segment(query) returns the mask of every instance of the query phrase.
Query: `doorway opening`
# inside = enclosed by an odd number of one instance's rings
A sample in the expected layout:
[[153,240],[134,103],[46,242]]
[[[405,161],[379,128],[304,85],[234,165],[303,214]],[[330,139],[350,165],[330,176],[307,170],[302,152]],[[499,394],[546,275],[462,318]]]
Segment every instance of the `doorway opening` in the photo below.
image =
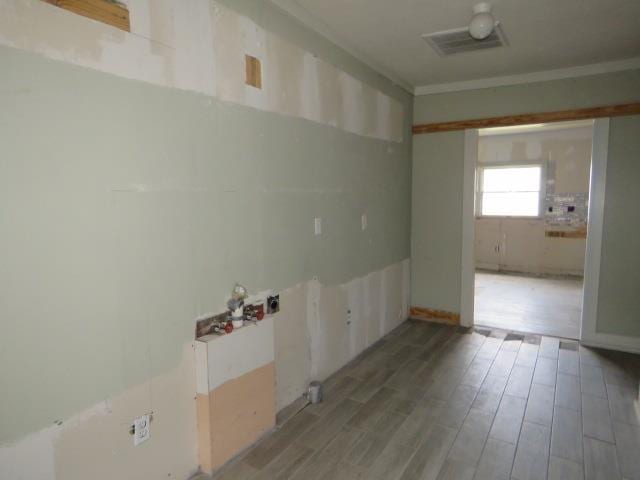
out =
[[473,189],[473,304],[475,325],[501,329],[575,339],[580,338],[591,181],[594,121],[589,120],[482,129],[477,131]]

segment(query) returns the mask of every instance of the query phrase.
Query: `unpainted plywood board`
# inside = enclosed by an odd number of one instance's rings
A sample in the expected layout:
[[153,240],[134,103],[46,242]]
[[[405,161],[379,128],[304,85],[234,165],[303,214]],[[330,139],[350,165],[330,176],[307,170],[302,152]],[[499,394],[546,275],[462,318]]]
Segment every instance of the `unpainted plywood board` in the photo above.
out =
[[129,12],[127,8],[124,4],[113,0],[45,0],[46,2],[72,12],[115,27],[125,31],[130,32],[130,25]]

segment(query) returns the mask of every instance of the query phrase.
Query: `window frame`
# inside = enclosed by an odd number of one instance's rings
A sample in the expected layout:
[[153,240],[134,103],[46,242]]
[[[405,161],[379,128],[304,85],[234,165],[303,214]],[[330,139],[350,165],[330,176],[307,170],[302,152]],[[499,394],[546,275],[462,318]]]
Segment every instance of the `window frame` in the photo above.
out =
[[[486,163],[478,164],[476,171],[476,218],[498,218],[533,219],[542,219],[544,215],[544,200],[546,196],[546,169],[545,162],[535,161],[536,162],[498,163]],[[516,215],[483,215],[482,212],[484,170],[493,169],[505,169],[526,168],[529,167],[540,167],[540,188],[538,194],[538,212],[536,216]]]

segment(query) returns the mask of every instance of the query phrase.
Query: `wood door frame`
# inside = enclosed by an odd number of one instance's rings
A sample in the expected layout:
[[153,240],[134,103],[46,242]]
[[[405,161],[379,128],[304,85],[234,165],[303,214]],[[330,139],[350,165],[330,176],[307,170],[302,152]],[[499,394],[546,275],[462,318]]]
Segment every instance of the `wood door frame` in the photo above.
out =
[[467,129],[465,133],[464,144],[463,196],[462,205],[462,239],[461,262],[461,297],[460,301],[461,325],[470,327],[474,325],[475,271],[475,225],[476,167],[478,155],[478,129]]

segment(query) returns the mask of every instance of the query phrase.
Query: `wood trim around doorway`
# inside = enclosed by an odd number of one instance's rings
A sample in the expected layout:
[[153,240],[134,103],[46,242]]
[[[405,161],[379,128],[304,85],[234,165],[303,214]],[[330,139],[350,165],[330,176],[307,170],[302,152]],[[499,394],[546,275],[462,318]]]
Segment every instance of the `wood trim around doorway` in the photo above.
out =
[[422,124],[414,125],[412,130],[413,134],[423,134],[471,129],[475,129],[545,123],[580,120],[640,114],[640,102],[632,103],[551,112],[530,113],[488,118]]
[[460,314],[453,312],[413,306],[410,309],[410,314],[411,318],[419,320],[424,320],[451,325],[460,325]]

